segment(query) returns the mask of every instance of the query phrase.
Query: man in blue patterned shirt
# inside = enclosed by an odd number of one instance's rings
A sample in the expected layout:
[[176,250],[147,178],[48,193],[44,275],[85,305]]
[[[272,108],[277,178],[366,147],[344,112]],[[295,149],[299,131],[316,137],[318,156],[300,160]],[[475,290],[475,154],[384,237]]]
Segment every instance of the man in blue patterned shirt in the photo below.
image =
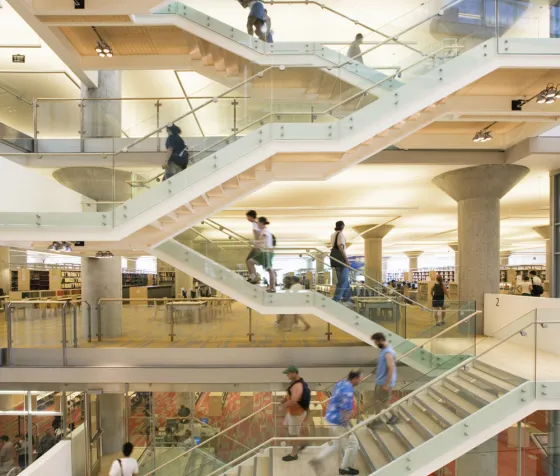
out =
[[[339,382],[335,385],[332,397],[329,402],[325,419],[329,426],[329,430],[333,437],[340,437],[350,430],[350,421],[353,411],[354,389],[361,381],[361,371],[351,371],[346,379]],[[344,456],[339,471],[339,475],[358,475],[359,471],[353,467],[355,463],[358,450],[358,442],[354,432],[341,438],[335,440],[333,445],[325,444],[317,457],[310,461],[310,464],[314,470],[317,476],[325,474],[324,462],[327,457],[335,451],[339,451],[339,445],[342,443],[345,448]]]

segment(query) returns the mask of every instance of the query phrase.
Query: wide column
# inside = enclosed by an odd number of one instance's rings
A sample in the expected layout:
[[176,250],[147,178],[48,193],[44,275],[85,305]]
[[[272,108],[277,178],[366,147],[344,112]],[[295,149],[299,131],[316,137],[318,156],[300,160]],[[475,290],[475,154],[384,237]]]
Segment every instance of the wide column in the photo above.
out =
[[459,265],[460,267],[459,260],[459,247],[458,243],[449,243],[448,246],[454,253],[455,278],[455,283],[458,283],[459,277]]
[[[483,310],[485,293],[499,293],[500,239],[500,199],[530,171],[527,167],[509,165],[485,165],[454,170],[435,177],[433,183],[458,202],[458,241],[461,264],[459,271],[459,300],[464,301],[476,301],[477,310]],[[482,315],[477,320],[477,333],[483,333],[484,320]]]
[[[113,101],[105,100],[92,100],[83,102],[83,129],[82,133],[83,137],[121,137],[122,121],[122,102],[117,100]],[[121,71],[98,71],[98,88],[88,88],[82,84],[81,91],[81,99],[96,99],[117,98],[121,98]]]
[[548,438],[548,453],[549,457],[548,470],[548,476],[560,476],[560,411],[556,410],[552,410],[548,412],[549,427]]
[[501,251],[500,254],[500,266],[508,266],[509,264],[509,257],[511,256],[512,252],[510,251]]
[[101,429],[103,430],[102,437],[102,451],[104,455],[116,454],[120,454],[122,450],[122,446],[124,442],[124,399],[122,394],[113,394],[106,393],[99,395],[100,403],[100,417]]
[[551,227],[550,225],[535,227],[532,229],[539,234],[545,241],[546,245],[546,265],[545,263],[546,269],[545,271],[546,275],[546,282],[550,283],[551,274],[552,270],[552,243],[550,239]]
[[418,263],[418,257],[424,253],[421,251],[408,251],[404,253],[409,259],[409,271],[411,271],[419,268]]
[[[113,298],[122,299],[122,281],[121,257],[111,258],[82,258],[81,272],[82,286],[82,299],[91,305],[91,327],[93,339],[99,330],[99,322],[101,322],[101,334],[103,338],[112,337],[118,337],[122,335],[122,301],[104,301],[99,304],[99,300],[103,298]],[[84,320],[83,332],[85,338],[88,334],[87,321]],[[87,316],[87,311],[84,304],[82,315]]]
[[375,281],[382,282],[383,278],[383,268],[382,239],[395,227],[391,225],[373,225],[362,225],[353,227],[354,230],[361,235],[364,240],[364,257],[365,259],[364,270],[366,277],[366,283],[370,286],[374,285]]
[[383,256],[382,259],[382,274],[383,282],[387,281],[388,267],[388,263],[391,258],[391,256]]

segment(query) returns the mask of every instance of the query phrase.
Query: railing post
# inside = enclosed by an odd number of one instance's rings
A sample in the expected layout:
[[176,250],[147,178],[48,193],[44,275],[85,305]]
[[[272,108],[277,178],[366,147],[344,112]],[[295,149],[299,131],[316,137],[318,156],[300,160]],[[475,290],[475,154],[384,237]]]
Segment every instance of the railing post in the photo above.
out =
[[80,151],[84,153],[85,147],[84,143],[85,133],[84,129],[85,123],[84,112],[85,104],[83,97],[78,105],[80,112],[80,128],[79,132],[80,136]]
[[158,153],[161,149],[160,142],[160,108],[162,104],[161,105],[159,97],[156,101],[155,105],[156,109],[156,125],[158,130],[157,131],[156,137],[157,141],[157,149]]
[[248,334],[249,340],[251,343],[253,340],[254,333],[252,331],[252,309],[250,308],[246,308],[248,309],[249,319],[249,330]]
[[82,316],[84,312],[83,309],[85,303],[86,308],[87,316],[88,336],[87,337],[88,342],[91,343],[92,339],[92,334],[91,313],[91,308],[90,304],[86,301],[82,301]]
[[238,130],[237,127],[237,105],[239,104],[237,100],[235,98],[231,103],[232,106],[233,104],[233,128],[231,129],[233,133],[233,137],[235,138]]
[[38,136],[37,123],[38,125],[38,112],[37,110],[38,106],[37,101],[34,97],[33,102],[33,152],[38,152],[38,146],[37,142]]
[[68,305],[68,301],[66,301],[63,306],[62,309],[61,317],[62,321],[62,354],[63,366],[67,366],[67,356],[66,354],[67,350],[66,346],[67,342],[67,335],[66,322],[67,324],[66,315],[66,309]]
[[174,308],[173,304],[169,304],[168,306],[167,304],[167,311],[168,317],[170,321],[170,335],[169,333],[170,341],[173,342],[175,336],[174,331]]
[[98,302],[97,308],[97,332],[98,342],[101,342],[102,338],[102,317],[101,319],[102,313],[102,303],[101,298]]
[[12,331],[13,333],[12,322],[12,304],[10,301],[6,307],[7,334],[7,364],[12,366],[12,354],[13,338]]
[[73,310],[73,347],[76,348],[78,347],[78,310],[77,306],[72,303],[71,305]]
[[327,331],[325,335],[327,336],[327,340],[330,341],[331,339],[332,334],[331,329],[331,324],[329,323],[327,323]]

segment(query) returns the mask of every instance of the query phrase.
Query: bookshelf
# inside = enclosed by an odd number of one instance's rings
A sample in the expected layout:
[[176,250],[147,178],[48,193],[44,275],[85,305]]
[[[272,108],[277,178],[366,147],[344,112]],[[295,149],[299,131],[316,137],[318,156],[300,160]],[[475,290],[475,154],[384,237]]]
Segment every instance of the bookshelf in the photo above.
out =
[[61,289],[81,289],[81,271],[65,271],[63,270],[61,274]]
[[175,272],[167,271],[163,272],[162,271],[158,272],[158,284],[161,285],[170,284],[170,285],[175,283]]
[[29,290],[34,291],[46,291],[50,289],[50,284],[49,271],[30,270],[30,286]]
[[14,270],[12,270],[11,273],[11,286],[10,290],[13,291],[18,291],[18,271]]
[[537,272],[537,276],[539,276],[544,283],[547,279],[545,266],[541,265],[522,265],[520,266],[502,266],[500,269],[500,282],[505,283],[520,282],[523,276],[529,276],[529,272],[533,270]]
[[132,273],[122,273],[122,287],[125,288],[133,287],[148,286],[148,274]]

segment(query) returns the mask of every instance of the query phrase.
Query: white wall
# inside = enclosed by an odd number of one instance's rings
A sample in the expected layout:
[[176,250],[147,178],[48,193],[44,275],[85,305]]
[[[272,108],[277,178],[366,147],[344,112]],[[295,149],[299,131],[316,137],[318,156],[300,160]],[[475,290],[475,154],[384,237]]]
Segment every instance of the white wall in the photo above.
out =
[[[552,322],[545,328],[537,326],[537,349],[560,355],[560,347],[558,343],[560,339],[560,299],[538,298],[526,296],[515,296],[499,294],[485,294],[484,307],[484,334],[502,339],[507,338],[536,320],[540,322]],[[515,337],[510,341],[521,346],[535,348],[534,330],[528,329],[529,337]]]
[[85,425],[82,424],[75,429],[71,434],[71,454],[72,476],[85,476],[86,472],[86,438]]
[[82,212],[82,195],[77,193],[62,185],[52,178],[37,173],[32,169],[18,165],[5,158],[0,157],[0,167],[2,171],[2,185],[0,189],[0,212]]
[[23,471],[19,476],[45,476],[49,475],[64,476],[73,476],[71,455],[72,443],[68,440],[63,440],[56,445],[44,455]]

